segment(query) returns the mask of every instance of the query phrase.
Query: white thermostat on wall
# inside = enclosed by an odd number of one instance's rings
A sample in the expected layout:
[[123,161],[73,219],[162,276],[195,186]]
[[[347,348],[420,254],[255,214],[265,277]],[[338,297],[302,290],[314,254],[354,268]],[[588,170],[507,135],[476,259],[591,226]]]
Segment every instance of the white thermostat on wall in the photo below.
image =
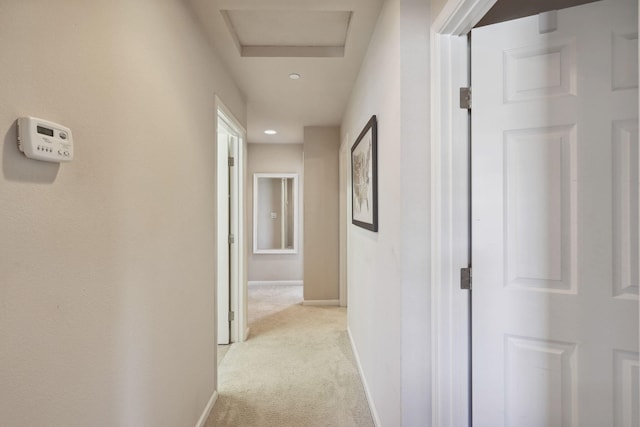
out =
[[22,117],[17,120],[18,128],[18,147],[28,158],[51,162],[68,162],[73,160],[73,139],[70,129],[59,124],[33,117]]

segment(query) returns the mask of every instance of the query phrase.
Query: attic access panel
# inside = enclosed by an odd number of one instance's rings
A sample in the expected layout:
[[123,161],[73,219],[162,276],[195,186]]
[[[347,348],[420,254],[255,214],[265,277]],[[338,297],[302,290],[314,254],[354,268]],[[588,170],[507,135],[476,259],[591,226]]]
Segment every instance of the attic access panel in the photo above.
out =
[[221,10],[222,14],[242,57],[343,57],[352,11],[301,11],[279,10]]

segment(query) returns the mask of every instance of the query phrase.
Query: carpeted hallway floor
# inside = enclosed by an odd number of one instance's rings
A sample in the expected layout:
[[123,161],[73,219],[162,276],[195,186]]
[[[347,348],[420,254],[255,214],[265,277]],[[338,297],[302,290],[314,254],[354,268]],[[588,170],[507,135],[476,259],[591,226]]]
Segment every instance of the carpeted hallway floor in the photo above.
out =
[[374,426],[346,331],[346,309],[337,307],[318,307],[302,306],[302,286],[249,286],[249,325],[252,333],[247,341],[229,346],[219,367],[219,397],[205,427],[257,427]]

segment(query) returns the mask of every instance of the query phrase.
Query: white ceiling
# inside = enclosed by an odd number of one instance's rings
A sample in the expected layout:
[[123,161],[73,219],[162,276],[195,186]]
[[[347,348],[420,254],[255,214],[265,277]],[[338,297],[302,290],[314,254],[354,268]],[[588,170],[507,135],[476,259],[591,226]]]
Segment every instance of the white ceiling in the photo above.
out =
[[[381,7],[383,0],[188,0],[216,51],[238,84],[247,101],[247,130],[249,143],[303,143],[303,126],[330,126],[339,125]],[[279,134],[271,136],[262,133],[267,129],[275,129]],[[302,77],[298,80],[290,80],[289,73],[299,73]]]

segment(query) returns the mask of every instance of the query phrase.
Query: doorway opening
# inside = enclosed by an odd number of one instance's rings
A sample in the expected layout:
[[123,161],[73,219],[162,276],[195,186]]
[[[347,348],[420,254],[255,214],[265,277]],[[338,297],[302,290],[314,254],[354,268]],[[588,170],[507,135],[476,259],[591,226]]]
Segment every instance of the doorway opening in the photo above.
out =
[[304,272],[304,220],[303,216],[304,196],[304,165],[302,144],[276,144],[260,142],[248,143],[247,169],[248,189],[247,207],[246,212],[251,223],[248,229],[250,244],[248,258],[248,313],[249,325],[259,317],[262,310],[251,303],[256,301],[251,295],[267,295],[271,289],[274,297],[289,290],[302,295]]

